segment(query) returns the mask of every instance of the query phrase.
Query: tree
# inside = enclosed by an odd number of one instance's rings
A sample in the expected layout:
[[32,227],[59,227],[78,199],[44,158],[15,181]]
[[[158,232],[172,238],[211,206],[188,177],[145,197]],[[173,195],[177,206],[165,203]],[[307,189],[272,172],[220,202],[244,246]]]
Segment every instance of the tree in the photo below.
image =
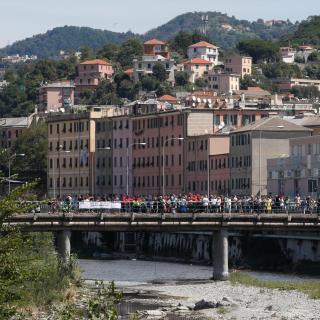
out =
[[181,31],[177,33],[177,34],[169,43],[170,47],[172,51],[176,51],[178,53],[183,57],[187,57],[187,51],[189,46],[200,41],[205,41],[209,42],[209,39],[205,36],[197,32],[193,32],[193,33],[189,32]]
[[100,49],[99,49],[97,53],[97,57],[102,58],[113,61],[117,61],[118,56],[120,49],[118,45],[110,43],[109,43],[105,45]]
[[41,123],[34,127],[31,127],[25,132],[17,138],[13,147],[14,152],[18,154],[25,154],[25,157],[16,157],[14,164],[14,170],[18,175],[19,179],[26,181],[33,181],[39,178],[39,183],[38,185],[40,190],[46,188],[47,174],[47,150],[48,146],[47,139],[47,126],[45,123]]
[[148,75],[146,75],[142,77],[141,82],[142,89],[148,91],[155,91],[159,86],[159,81],[152,76]]
[[81,61],[85,61],[93,58],[94,57],[93,54],[92,48],[85,46],[80,48],[81,56]]
[[164,66],[162,63],[157,62],[153,67],[152,69],[153,75],[155,78],[161,82],[165,81],[168,77],[168,75]]
[[138,93],[139,89],[139,84],[135,84],[134,82],[130,80],[125,79],[120,82],[118,87],[117,90],[118,95],[122,98],[126,98],[130,100],[134,100],[137,93]]
[[280,63],[274,63],[262,64],[261,67],[264,75],[268,78],[289,78],[293,77],[300,78],[302,77],[302,73],[298,66],[296,65],[287,64],[282,62],[278,62]]
[[199,78],[195,80],[195,85],[200,88],[204,88],[207,87],[207,81],[203,78]]
[[142,56],[143,52],[143,48],[142,44],[138,39],[134,38],[132,38],[123,43],[120,47],[119,54],[118,52],[117,59],[118,61],[123,68],[132,66],[133,60],[134,58],[138,58]]
[[74,269],[69,265],[62,266],[54,250],[54,240],[52,234],[42,234],[21,232],[19,229],[5,224],[5,220],[13,214],[18,214],[27,212],[32,208],[25,202],[20,200],[26,197],[26,192],[30,193],[36,184],[32,183],[18,188],[11,192],[10,195],[0,199],[0,267],[0,319],[10,319],[16,314],[18,319],[24,319],[29,318],[23,314],[18,315],[18,309],[31,308],[38,306],[50,305],[55,301],[61,299],[63,292],[74,281]]
[[298,97],[299,98],[305,98],[309,99],[318,98],[320,97],[320,93],[317,87],[315,86],[295,86],[291,89],[291,93]]
[[175,81],[177,86],[184,86],[188,84],[189,80],[189,76],[187,72],[183,71],[178,71],[180,72],[176,72],[175,77]]
[[254,87],[258,85],[256,81],[254,80],[252,76],[248,75],[245,75],[244,77],[240,79],[240,89],[243,90],[247,90],[249,86],[250,87]]
[[271,41],[269,41],[258,39],[247,39],[249,40],[244,40],[239,42],[237,46],[237,48],[242,54],[246,54],[252,57],[254,62],[256,63],[260,61],[265,61],[269,62],[271,61],[275,61],[279,59],[279,45]]

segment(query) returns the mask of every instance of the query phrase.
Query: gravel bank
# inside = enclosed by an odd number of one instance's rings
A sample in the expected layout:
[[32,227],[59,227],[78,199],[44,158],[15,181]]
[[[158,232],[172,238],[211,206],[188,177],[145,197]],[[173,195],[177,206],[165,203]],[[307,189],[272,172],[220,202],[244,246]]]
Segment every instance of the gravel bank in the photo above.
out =
[[[176,297],[175,302],[179,302],[185,306],[189,306],[202,299],[209,301],[221,301],[224,296],[232,302],[231,306],[209,309],[202,311],[205,315],[214,319],[241,320],[265,320],[269,319],[290,320],[320,320],[320,300],[315,300],[311,299],[306,295],[297,291],[287,291],[276,289],[265,289],[240,285],[234,285],[229,282],[214,282],[212,281],[207,283],[175,284],[148,285],[148,290],[153,290],[169,296]],[[180,298],[185,297],[186,299]]]

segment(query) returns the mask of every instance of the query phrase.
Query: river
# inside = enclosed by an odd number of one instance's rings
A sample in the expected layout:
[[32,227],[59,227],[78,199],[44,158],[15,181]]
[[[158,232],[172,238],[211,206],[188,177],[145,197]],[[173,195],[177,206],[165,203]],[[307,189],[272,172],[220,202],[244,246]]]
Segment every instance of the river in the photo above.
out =
[[[88,280],[100,280],[109,281],[114,280],[119,288],[125,292],[125,300],[120,307],[120,314],[125,316],[121,319],[130,319],[124,315],[130,312],[150,310],[169,310],[163,319],[177,320],[198,319],[210,319],[214,318],[221,319],[288,319],[302,320],[310,319],[319,320],[320,300],[313,300],[303,293],[296,291],[284,291],[276,289],[264,289],[231,284],[230,282],[215,282],[210,280],[212,273],[212,267],[206,266],[161,262],[134,260],[86,260],[80,259],[79,263],[83,273],[83,277]],[[275,273],[249,272],[250,275],[258,279],[297,282],[316,281],[320,283],[320,277],[301,276]],[[171,312],[180,305],[186,309],[202,299],[218,302],[225,298],[233,302],[224,309],[218,308],[200,311],[185,311]],[[157,319],[152,316],[146,319]],[[223,315],[218,312],[224,311]]]

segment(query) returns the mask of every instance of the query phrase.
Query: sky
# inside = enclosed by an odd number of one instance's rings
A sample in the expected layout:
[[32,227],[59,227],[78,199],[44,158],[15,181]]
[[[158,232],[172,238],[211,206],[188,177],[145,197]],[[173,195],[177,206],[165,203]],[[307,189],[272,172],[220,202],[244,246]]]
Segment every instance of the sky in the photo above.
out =
[[84,26],[115,31],[125,32],[129,30],[139,33],[143,33],[168,21],[178,15],[186,12],[203,11],[218,11],[232,15],[239,19],[244,19],[252,21],[258,18],[267,19],[289,19],[294,22],[302,20],[311,15],[320,14],[320,0],[312,0],[297,1],[291,0],[219,0],[204,0],[198,1],[192,0],[49,0],[0,0],[0,47],[39,33],[43,33],[55,27],[67,25]]

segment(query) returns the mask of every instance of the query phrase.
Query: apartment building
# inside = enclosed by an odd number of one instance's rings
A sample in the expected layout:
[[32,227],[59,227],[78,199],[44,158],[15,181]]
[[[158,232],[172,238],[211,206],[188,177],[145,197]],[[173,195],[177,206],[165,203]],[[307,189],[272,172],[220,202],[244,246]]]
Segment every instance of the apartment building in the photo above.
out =
[[26,131],[29,127],[37,122],[37,117],[34,115],[27,117],[5,118],[0,118],[0,148],[4,148],[5,149],[13,147],[14,145],[15,140]]
[[241,76],[242,79],[245,75],[251,75],[252,71],[252,58],[250,57],[242,56],[239,54],[233,54],[226,56],[226,57],[224,61],[225,69],[226,73],[237,74]]
[[270,159],[267,162],[268,182],[267,188],[269,193],[276,195],[282,194],[288,196],[293,197],[297,195],[304,196],[319,197],[320,193],[320,138],[319,134],[314,136],[310,136],[290,139],[289,144],[290,148],[288,153],[276,158]]
[[127,115],[119,117],[112,117],[112,138],[113,143],[111,144],[112,150],[113,162],[112,160],[113,166],[112,178],[113,186],[113,193],[115,194],[122,195],[127,194],[131,195],[133,190],[133,181],[132,174],[133,176],[132,165],[133,162],[132,157],[132,121],[130,115]]
[[152,39],[145,42],[143,48],[143,57],[139,58],[133,60],[133,80],[138,81],[144,75],[153,75],[153,67],[158,63],[162,64],[166,71],[168,76],[167,81],[173,84],[175,80],[174,77],[175,63],[174,59],[170,59],[170,54],[167,43],[157,39]]
[[111,194],[113,194],[113,142],[113,125],[111,117],[104,117],[96,120],[96,125],[95,152],[95,187],[94,194],[103,197],[107,197]]
[[108,62],[104,60],[100,59],[95,59],[93,60],[88,60],[83,62],[78,65],[78,75],[75,80],[76,92],[76,98],[78,99],[81,92],[85,90],[95,90],[101,81],[112,78],[114,71],[112,65]]
[[194,84],[196,80],[204,76],[204,74],[213,69],[213,62],[200,58],[193,58],[189,60],[184,62],[184,69],[189,75],[189,81]]
[[187,191],[200,194],[224,194],[228,193],[230,181],[229,158],[229,138],[228,134],[189,136],[185,142],[186,153],[185,166],[185,183]]
[[315,86],[320,92],[320,80],[312,79],[304,79],[294,78],[286,79],[282,79],[278,78],[280,79],[275,79],[274,78],[273,83],[277,85],[280,90],[280,92],[290,92],[293,87],[296,86],[302,86],[306,87],[311,86]]
[[267,160],[273,158],[278,157],[289,152],[289,139],[299,137],[310,136],[313,130],[311,130],[284,120],[278,117],[269,117],[254,122],[237,130],[230,132],[230,168],[231,184],[230,188],[232,194],[243,195],[256,195],[258,194],[267,195]]
[[48,128],[48,183],[47,188],[49,197],[59,196],[62,197],[69,194],[76,195],[81,195],[94,194],[95,190],[95,170],[96,134],[96,120],[105,115],[104,110],[98,107],[91,111],[72,114],[51,115],[46,119]]
[[212,111],[208,110],[188,110],[173,110],[135,116],[132,120],[133,130],[132,134],[133,138],[133,147],[132,151],[133,165],[133,190],[134,194],[157,195],[164,193],[173,193],[178,194],[188,190],[185,179],[185,157],[186,147],[185,140],[189,136],[208,134],[212,134],[213,130],[213,118]]
[[234,91],[236,91],[240,89],[240,77],[238,74],[216,73],[215,71],[211,70],[204,75],[205,80],[206,78],[208,88],[219,94],[223,94],[232,95]]
[[195,43],[188,47],[187,55],[189,60],[196,58],[198,58],[206,60],[212,62],[214,66],[218,64],[219,52],[218,47],[212,44],[205,41],[200,41],[202,42]]
[[43,112],[56,112],[62,108],[66,109],[74,105],[74,97],[75,87],[72,81],[61,81],[57,82],[43,85],[39,88],[38,97],[38,111]]

